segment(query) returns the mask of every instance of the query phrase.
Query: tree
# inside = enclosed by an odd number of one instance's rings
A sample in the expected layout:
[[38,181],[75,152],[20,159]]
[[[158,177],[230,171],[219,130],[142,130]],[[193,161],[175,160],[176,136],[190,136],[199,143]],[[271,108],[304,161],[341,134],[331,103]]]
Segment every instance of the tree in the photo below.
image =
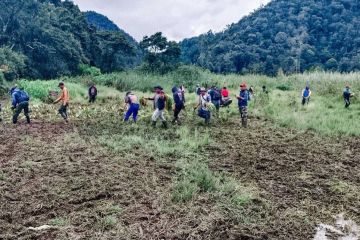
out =
[[181,48],[180,50],[179,44],[173,41],[168,41],[166,37],[162,36],[161,31],[149,37],[146,35],[140,43],[140,47],[141,47],[145,54],[145,69],[154,72],[158,72],[163,74],[169,72],[177,67],[180,60],[181,52]]

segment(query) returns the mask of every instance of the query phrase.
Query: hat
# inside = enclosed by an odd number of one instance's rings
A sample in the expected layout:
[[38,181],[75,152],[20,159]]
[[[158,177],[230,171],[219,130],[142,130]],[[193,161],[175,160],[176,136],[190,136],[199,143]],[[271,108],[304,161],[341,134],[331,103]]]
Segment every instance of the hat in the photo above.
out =
[[242,83],[241,85],[240,83],[240,88],[242,89],[246,89],[247,87],[246,83]]
[[200,90],[200,92],[206,92],[206,89],[203,87],[201,87]]

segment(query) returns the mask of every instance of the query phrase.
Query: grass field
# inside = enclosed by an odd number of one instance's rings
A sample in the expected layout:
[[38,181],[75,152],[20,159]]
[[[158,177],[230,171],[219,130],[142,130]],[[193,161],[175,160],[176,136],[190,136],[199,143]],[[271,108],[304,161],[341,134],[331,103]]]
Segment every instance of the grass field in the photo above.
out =
[[[19,125],[11,125],[9,104],[5,104],[4,121],[0,127],[0,239],[313,239],[320,224],[335,225],[334,216],[341,214],[359,224],[360,216],[359,120],[360,105],[355,98],[349,110],[344,108],[341,96],[343,85],[348,81],[356,94],[360,87],[358,75],[318,74],[273,78],[258,76],[221,76],[200,72],[199,82],[211,81],[231,87],[232,95],[237,91],[237,86],[244,81],[256,87],[257,93],[250,106],[249,129],[242,129],[235,104],[229,109],[221,109],[220,117],[214,119],[208,128],[192,111],[195,95],[189,94],[186,111],[181,115],[182,126],[172,125],[167,129],[150,127],[149,120],[152,110],[151,105],[140,110],[140,121],[136,124],[126,124],[121,121],[121,101],[127,88],[114,90],[113,79],[103,86],[97,81],[100,92],[99,101],[93,105],[88,104],[86,98],[87,85],[94,80],[86,77],[65,79],[75,100],[70,106],[70,124],[64,124],[56,113],[58,105],[46,104],[48,90],[56,90],[58,80],[46,82],[19,82],[34,98],[31,104],[33,121],[32,125],[27,125],[21,120]],[[313,89],[313,96],[309,105],[304,107],[300,104],[300,92],[308,79]],[[158,77],[159,82],[169,92],[172,82],[167,82],[168,76]],[[358,234],[350,228],[338,229],[345,235]],[[150,95],[149,90],[134,87],[140,95]],[[263,84],[268,85],[269,94],[262,94],[260,89]],[[129,73],[129,85],[134,84],[135,73]],[[156,84],[156,76],[148,76],[150,80],[149,87]],[[115,78],[113,74],[100,76],[102,79]],[[45,225],[49,225],[43,230],[31,229]],[[329,233],[336,240],[336,233]]]

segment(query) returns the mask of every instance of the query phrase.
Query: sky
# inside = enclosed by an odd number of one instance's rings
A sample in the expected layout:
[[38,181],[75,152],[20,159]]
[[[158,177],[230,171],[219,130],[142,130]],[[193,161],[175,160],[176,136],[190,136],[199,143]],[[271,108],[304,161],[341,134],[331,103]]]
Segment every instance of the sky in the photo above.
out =
[[237,22],[243,17],[247,15],[259,7],[263,4],[267,4],[270,0],[72,0],[79,6],[82,11],[92,10],[107,16],[111,20],[137,40],[140,41],[145,35],[149,36],[157,32],[163,32],[166,37],[171,40],[179,41],[186,38],[197,36],[210,30],[217,32],[223,30],[227,25]]

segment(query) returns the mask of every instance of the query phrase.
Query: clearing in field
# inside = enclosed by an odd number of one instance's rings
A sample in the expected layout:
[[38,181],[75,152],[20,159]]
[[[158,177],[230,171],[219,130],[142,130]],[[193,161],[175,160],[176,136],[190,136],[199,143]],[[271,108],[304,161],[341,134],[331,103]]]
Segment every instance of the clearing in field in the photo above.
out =
[[[273,89],[265,99],[259,93],[256,103],[252,102],[248,129],[242,128],[235,104],[229,109],[221,109],[220,118],[214,118],[210,126],[206,127],[190,108],[195,98],[190,94],[186,112],[181,117],[184,124],[166,129],[150,127],[151,106],[140,111],[142,117],[137,124],[124,124],[118,114],[118,106],[114,97],[122,94],[112,89],[100,88],[107,96],[100,97],[98,103],[91,105],[75,100],[70,109],[71,119],[70,124],[64,124],[56,113],[56,107],[36,99],[32,104],[33,124],[25,125],[22,118],[19,125],[11,125],[8,120],[10,113],[6,104],[5,111],[5,123],[0,125],[0,239],[313,239],[324,239],[325,234],[335,239],[346,236],[357,239],[359,234],[360,212],[360,157],[358,129],[335,125],[334,131],[323,125],[313,126],[307,115],[315,116],[318,109],[330,102],[327,94],[318,94],[307,108],[299,108],[291,102],[281,105],[280,101],[296,94],[295,88],[286,91],[277,89],[279,83],[275,82],[269,89]],[[358,104],[354,104],[351,111],[343,112],[341,101],[333,103],[345,114],[358,114]],[[298,114],[305,117],[296,127],[292,120]],[[282,114],[287,109],[291,109],[291,116]],[[341,117],[335,114],[329,121]],[[81,99],[80,89],[77,96]],[[332,107],[327,110],[335,112]]]

